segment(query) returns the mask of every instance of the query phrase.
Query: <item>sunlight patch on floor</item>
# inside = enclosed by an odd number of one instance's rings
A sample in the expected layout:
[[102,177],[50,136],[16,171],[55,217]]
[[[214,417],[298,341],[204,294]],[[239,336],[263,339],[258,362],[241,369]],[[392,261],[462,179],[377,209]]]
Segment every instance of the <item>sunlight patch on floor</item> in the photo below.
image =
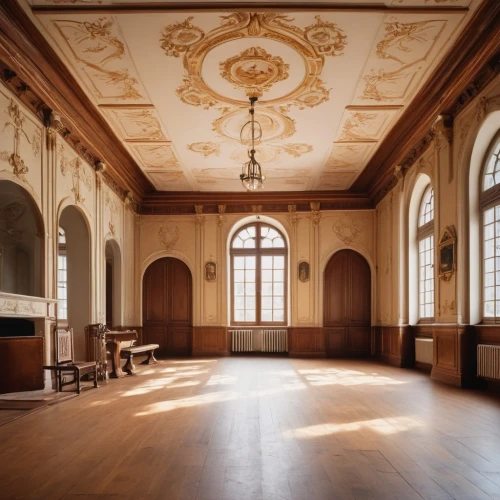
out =
[[383,435],[389,435],[398,433],[421,427],[425,427],[425,424],[420,421],[409,416],[402,416],[398,417],[392,417],[384,419],[377,419],[336,424],[327,423],[315,425],[289,430],[283,432],[283,437],[289,439],[310,439],[345,432],[355,432],[365,429],[369,429]]
[[407,382],[384,376],[379,376],[375,374],[369,374],[354,370],[330,369],[316,369],[314,370],[299,370],[299,373],[304,376],[307,381],[312,385],[320,386],[327,385],[341,385],[345,386],[364,385],[384,386],[385,385],[400,385]]

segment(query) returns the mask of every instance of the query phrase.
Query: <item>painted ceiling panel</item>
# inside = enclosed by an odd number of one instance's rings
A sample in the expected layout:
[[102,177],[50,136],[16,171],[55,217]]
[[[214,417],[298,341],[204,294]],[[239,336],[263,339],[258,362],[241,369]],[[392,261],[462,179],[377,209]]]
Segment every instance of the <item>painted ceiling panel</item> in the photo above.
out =
[[[68,65],[117,135],[158,190],[189,191],[239,191],[243,189],[239,178],[242,163],[248,160],[248,141],[240,136],[241,128],[249,119],[249,96],[258,96],[255,115],[262,128],[262,138],[256,145],[256,155],[266,177],[265,188],[273,191],[344,190],[350,187],[412,99],[451,47],[469,15],[467,10],[441,7],[466,7],[470,0],[387,0],[385,5],[428,7],[417,10],[350,9],[280,13],[276,12],[158,11],[35,11],[44,27],[44,34]],[[98,4],[91,1],[41,0],[35,4]]]

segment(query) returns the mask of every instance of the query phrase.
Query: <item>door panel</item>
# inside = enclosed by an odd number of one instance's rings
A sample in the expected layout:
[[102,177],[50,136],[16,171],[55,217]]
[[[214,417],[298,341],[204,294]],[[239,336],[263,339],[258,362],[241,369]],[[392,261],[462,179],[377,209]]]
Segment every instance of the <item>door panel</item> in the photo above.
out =
[[327,341],[327,355],[332,356],[354,356],[369,355],[371,351],[371,272],[367,261],[358,253],[352,250],[342,250],[333,255],[326,267],[324,279],[324,324]]
[[160,345],[159,354],[170,355],[189,355],[191,351],[192,303],[192,292],[191,275],[188,268],[182,261],[172,258],[162,258],[152,263],[145,272],[143,283],[143,334],[146,343],[156,343]]

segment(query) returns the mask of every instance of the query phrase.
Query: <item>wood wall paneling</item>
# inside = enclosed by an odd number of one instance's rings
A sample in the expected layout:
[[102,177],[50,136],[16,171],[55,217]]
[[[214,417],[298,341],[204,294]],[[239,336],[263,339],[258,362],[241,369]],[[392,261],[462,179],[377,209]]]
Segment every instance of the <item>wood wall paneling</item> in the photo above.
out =
[[221,355],[225,356],[230,354],[230,348],[228,339],[227,328],[223,327],[193,327],[193,355]]
[[376,342],[378,353],[383,361],[394,366],[405,367],[410,368],[414,366],[415,359],[414,344],[414,335],[413,328],[409,325],[398,325],[394,326],[381,326],[376,328],[376,337],[379,337]]
[[290,339],[289,346],[289,355],[298,357],[301,356],[309,357],[316,356],[323,357],[326,355],[323,328],[312,327],[310,328],[291,328],[289,338]]

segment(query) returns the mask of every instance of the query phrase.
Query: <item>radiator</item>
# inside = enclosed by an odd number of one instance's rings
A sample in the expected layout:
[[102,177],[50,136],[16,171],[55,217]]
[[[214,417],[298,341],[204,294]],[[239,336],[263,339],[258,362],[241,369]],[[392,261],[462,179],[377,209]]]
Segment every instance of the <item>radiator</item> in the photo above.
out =
[[429,338],[415,338],[415,361],[419,362],[433,365],[433,339]]
[[253,351],[253,334],[252,330],[234,330],[230,331],[232,342],[232,351],[234,352]]
[[500,380],[500,346],[488,345],[480,345],[477,346],[477,376],[497,380]]
[[262,335],[262,351],[267,352],[288,352],[288,335],[287,330],[263,330]]

